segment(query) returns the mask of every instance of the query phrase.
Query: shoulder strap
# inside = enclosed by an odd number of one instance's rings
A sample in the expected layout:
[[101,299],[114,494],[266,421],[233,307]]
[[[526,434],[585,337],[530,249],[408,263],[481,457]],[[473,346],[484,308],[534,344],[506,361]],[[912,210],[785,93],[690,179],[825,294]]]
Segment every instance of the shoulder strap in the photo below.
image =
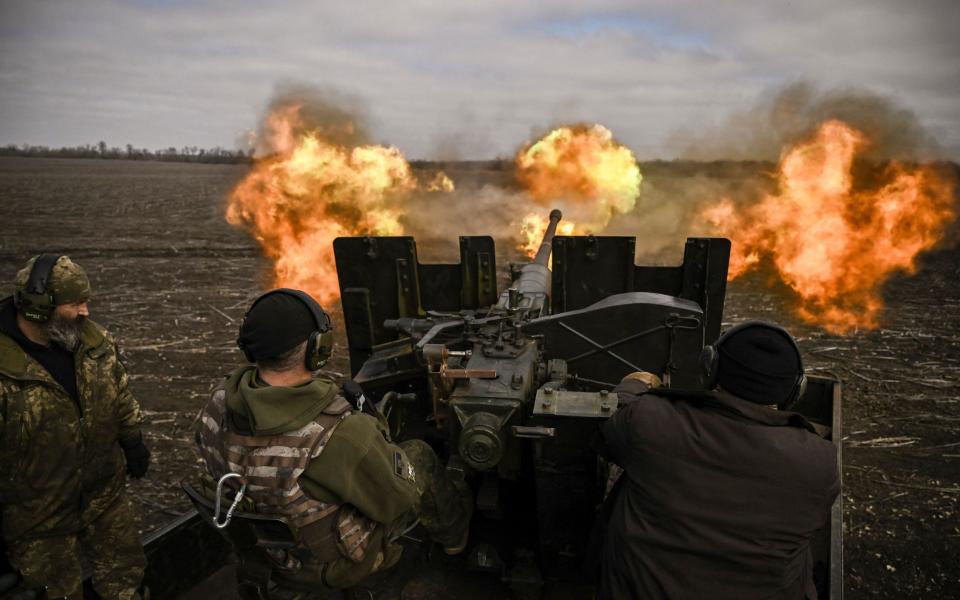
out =
[[365,397],[361,386],[352,379],[348,379],[342,383],[342,390],[343,396],[352,406],[355,410],[375,417],[379,419],[380,417],[379,411],[375,405]]
[[334,416],[340,415],[353,409],[353,406],[342,396],[338,395],[321,413],[324,414]]

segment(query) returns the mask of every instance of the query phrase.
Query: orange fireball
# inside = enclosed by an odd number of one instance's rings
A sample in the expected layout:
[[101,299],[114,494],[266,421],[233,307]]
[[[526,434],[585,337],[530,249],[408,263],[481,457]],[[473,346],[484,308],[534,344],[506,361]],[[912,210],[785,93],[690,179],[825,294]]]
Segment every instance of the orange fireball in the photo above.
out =
[[[612,217],[633,210],[639,194],[642,177],[636,159],[631,151],[614,140],[611,132],[601,125],[560,126],[536,142],[525,146],[515,158],[516,178],[529,196],[541,207],[557,207],[563,210],[565,217],[558,231],[558,235],[597,232],[606,227]],[[531,256],[536,252],[547,226],[546,210],[526,215],[521,224],[521,250]]]
[[453,181],[442,171],[438,171],[426,186],[427,191],[434,191],[453,192],[455,188]]
[[882,284],[895,272],[914,273],[918,254],[933,247],[942,237],[949,222],[954,218],[953,183],[928,166],[892,163],[885,168],[881,185],[865,189],[854,184],[853,167],[857,154],[869,143],[865,135],[842,122],[833,120],[822,123],[812,138],[786,151],[781,159],[778,172],[779,192],[743,209],[727,199],[707,207],[701,215],[733,243],[729,273],[732,280],[768,259],[786,284],[800,296],[799,317],[838,334],[878,326],[882,307]]
[[[404,232],[399,220],[405,213],[405,199],[418,186],[408,163],[397,148],[377,146],[348,147],[331,142],[321,127],[309,128],[300,120],[300,106],[280,107],[267,117],[265,125],[265,142],[273,154],[257,161],[249,173],[232,191],[228,199],[226,218],[231,224],[248,228],[274,263],[274,285],[303,289],[323,303],[334,302],[339,296],[332,242],[338,236],[364,234],[399,235]],[[348,123],[339,127],[353,127]]]
[[[519,249],[523,251],[527,256],[533,257],[539,248],[549,224],[549,219],[542,214],[543,211],[529,213],[520,221],[520,232],[521,244]],[[573,235],[575,231],[575,224],[567,221],[561,221],[558,225],[556,231],[556,235],[565,236]]]

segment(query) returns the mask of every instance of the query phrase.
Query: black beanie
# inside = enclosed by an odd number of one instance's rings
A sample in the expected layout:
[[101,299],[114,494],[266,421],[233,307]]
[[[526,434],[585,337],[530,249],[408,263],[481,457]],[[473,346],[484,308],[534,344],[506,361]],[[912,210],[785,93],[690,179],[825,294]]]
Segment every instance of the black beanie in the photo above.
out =
[[731,332],[718,343],[717,351],[719,356],[718,383],[722,388],[739,397],[752,402],[767,405],[779,404],[789,399],[803,368],[801,359],[789,334],[782,329],[759,322],[750,324]]
[[245,317],[240,329],[238,344],[256,361],[275,358],[292,349],[307,340],[310,334],[318,329],[314,316],[304,302],[297,297],[284,293],[270,293],[256,302]]

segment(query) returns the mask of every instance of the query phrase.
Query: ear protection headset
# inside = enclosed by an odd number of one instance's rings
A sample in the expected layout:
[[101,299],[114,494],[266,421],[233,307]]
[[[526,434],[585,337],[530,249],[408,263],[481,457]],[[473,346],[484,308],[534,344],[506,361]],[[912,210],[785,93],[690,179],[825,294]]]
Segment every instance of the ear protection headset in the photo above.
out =
[[[288,288],[279,288],[265,293],[257,298],[245,314],[244,321],[256,305],[265,298],[274,294],[282,294],[294,297],[301,301],[308,309],[313,317],[316,329],[308,335],[304,366],[311,372],[320,369],[330,358],[333,347],[333,335],[330,318],[318,303],[307,294],[301,291]],[[256,359],[238,336],[237,344],[248,362],[255,363]],[[242,322],[239,331],[244,330]]]
[[62,255],[47,253],[43,253],[35,260],[24,289],[16,291],[14,298],[15,305],[24,318],[31,322],[43,323],[49,320],[56,307],[55,300],[49,286],[53,268]]
[[789,409],[802,397],[806,388],[807,382],[800,350],[794,339],[786,329],[771,323],[753,320],[742,323],[725,332],[714,344],[705,346],[701,352],[700,361],[703,382],[707,391],[716,388],[719,376],[719,350],[722,344],[736,333],[750,327],[762,327],[779,332],[788,340],[796,355],[799,367],[798,375],[792,388],[786,399],[777,404],[779,409]]

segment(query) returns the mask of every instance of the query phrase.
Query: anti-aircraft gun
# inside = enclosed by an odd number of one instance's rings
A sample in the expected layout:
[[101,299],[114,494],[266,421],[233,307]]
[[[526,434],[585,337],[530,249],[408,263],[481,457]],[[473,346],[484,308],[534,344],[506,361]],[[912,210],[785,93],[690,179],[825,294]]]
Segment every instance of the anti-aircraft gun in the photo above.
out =
[[[608,483],[607,470],[589,445],[598,423],[616,411],[619,400],[612,391],[623,376],[638,369],[662,374],[665,385],[678,390],[700,387],[699,351],[720,336],[730,241],[712,238],[688,238],[680,266],[636,266],[634,237],[554,236],[561,214],[555,210],[534,261],[510,267],[510,284],[499,293],[493,239],[485,236],[461,236],[459,264],[420,264],[412,237],[356,237],[335,239],[334,246],[353,377],[386,414],[397,439],[419,438],[430,442],[446,460],[449,473],[467,478],[477,493],[469,562],[474,567],[498,571],[515,590],[538,592],[546,581],[580,579],[594,517]],[[204,598],[235,581],[226,559],[231,550],[204,515],[190,510],[144,540],[149,563],[145,580],[156,597]],[[807,390],[795,408],[835,441],[841,439],[841,390],[838,380],[809,376]],[[827,584],[823,597],[842,598],[842,510],[840,497],[833,507],[831,525],[816,533],[811,541],[815,567]],[[550,597],[593,597],[588,585],[582,594],[567,584],[550,590]],[[441,565],[440,576],[446,579],[449,565]],[[478,589],[472,597],[493,597]]]
[[[382,401],[399,439],[424,438],[449,457],[448,469],[463,473],[475,481],[480,518],[500,521],[477,528],[484,534],[509,529],[511,541],[536,546],[543,571],[551,578],[579,572],[596,507],[601,502],[607,478],[589,444],[599,421],[616,412],[618,399],[612,388],[628,373],[641,370],[659,373],[672,388],[693,389],[699,385],[698,359],[701,348],[719,335],[730,245],[727,239],[697,238],[688,240],[681,267],[637,267],[633,237],[555,237],[560,211],[554,210],[536,256],[530,263],[511,266],[511,284],[497,294],[493,240],[488,237],[460,237],[460,264],[421,264],[417,259],[415,241],[408,237],[339,237],[334,244],[353,377],[370,399]],[[486,554],[504,542],[491,535]]]

